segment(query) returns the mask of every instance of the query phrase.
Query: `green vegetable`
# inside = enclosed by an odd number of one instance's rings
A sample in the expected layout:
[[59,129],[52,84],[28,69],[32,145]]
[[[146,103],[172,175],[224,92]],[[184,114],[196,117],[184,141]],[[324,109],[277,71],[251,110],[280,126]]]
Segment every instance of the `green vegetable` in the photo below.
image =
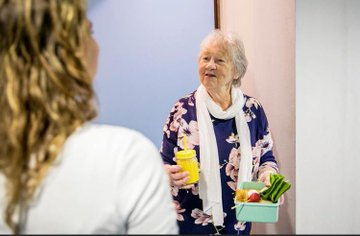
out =
[[283,193],[285,193],[291,186],[291,184],[286,181],[284,181],[284,176],[283,176],[279,174],[270,174],[270,187],[261,193],[261,198],[264,200],[269,200],[273,202],[274,203],[276,203]]
[[278,174],[270,174],[270,187],[262,193],[262,199],[266,200],[270,198],[271,193],[273,193],[278,185],[284,178],[282,175]]
[[286,192],[289,188],[290,190],[291,184],[286,181],[284,183],[283,181],[279,190],[278,190],[271,200],[273,201],[271,202],[277,202],[278,200],[284,192]]

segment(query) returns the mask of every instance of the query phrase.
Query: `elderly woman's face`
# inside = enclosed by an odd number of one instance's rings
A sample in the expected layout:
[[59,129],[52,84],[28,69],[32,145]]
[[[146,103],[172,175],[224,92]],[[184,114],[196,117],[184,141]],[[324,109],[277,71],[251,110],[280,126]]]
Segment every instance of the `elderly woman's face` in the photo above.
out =
[[226,89],[230,90],[233,81],[236,77],[234,67],[230,56],[228,52],[224,46],[218,43],[210,43],[201,51],[199,60],[198,65],[198,69],[199,77],[200,81],[203,85],[208,91],[220,91]]

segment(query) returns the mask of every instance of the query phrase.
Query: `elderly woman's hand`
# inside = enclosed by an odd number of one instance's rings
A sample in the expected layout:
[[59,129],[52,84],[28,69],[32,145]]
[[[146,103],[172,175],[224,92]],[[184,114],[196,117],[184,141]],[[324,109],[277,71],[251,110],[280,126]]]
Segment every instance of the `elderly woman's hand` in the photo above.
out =
[[179,188],[185,189],[189,189],[193,187],[194,185],[195,184],[186,185],[186,183],[189,179],[189,172],[185,171],[182,172],[181,169],[182,167],[178,165],[171,165],[165,164],[164,167],[166,171],[168,174],[170,180],[170,184]]
[[266,170],[268,171],[265,171],[259,175],[258,181],[263,182],[267,188],[268,187],[271,185],[270,182],[270,174],[273,173],[277,173],[274,171]]

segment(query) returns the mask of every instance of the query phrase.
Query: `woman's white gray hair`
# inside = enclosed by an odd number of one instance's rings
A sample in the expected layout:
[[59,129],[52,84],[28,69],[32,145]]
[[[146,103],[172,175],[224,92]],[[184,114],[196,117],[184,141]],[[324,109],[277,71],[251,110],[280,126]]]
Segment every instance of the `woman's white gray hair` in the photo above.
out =
[[222,44],[230,55],[235,69],[235,73],[238,73],[239,78],[233,81],[233,86],[238,87],[241,85],[241,79],[245,74],[247,69],[248,63],[245,53],[245,51],[243,43],[239,36],[233,33],[226,33],[218,29],[217,29],[210,32],[203,40],[200,45],[200,49],[199,58],[200,60],[200,55],[203,49],[211,43],[215,43]]

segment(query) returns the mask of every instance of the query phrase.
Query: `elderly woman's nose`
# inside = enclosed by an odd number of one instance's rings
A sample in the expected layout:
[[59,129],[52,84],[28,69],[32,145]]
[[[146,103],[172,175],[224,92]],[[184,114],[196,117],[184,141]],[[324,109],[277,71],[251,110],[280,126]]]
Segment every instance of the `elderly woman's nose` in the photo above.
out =
[[216,69],[216,67],[214,59],[210,59],[206,65],[206,68],[211,69]]

